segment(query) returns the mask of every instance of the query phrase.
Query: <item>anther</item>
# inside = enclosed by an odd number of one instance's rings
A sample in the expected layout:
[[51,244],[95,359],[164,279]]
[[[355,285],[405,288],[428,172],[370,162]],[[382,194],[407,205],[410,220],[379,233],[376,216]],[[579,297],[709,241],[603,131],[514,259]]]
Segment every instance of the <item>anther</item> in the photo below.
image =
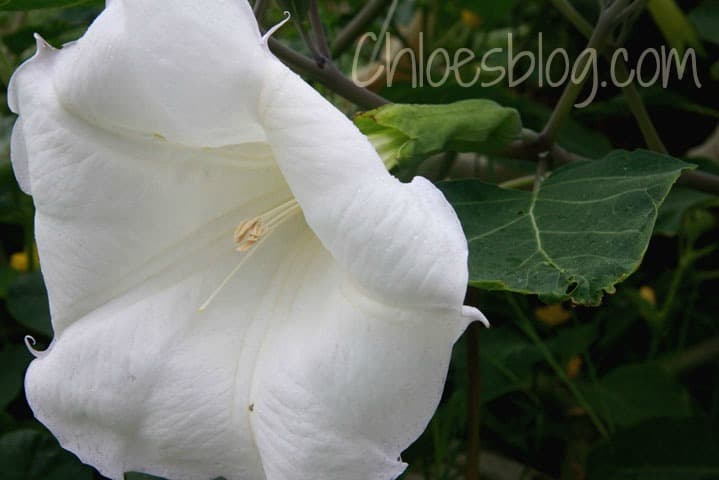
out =
[[225,277],[220,284],[210,295],[204,303],[199,307],[199,311],[204,311],[222,290],[276,228],[278,227],[301,211],[299,204],[295,199],[291,199],[278,205],[259,216],[243,221],[236,227],[233,237],[237,252],[245,253],[237,266]]
[[251,220],[240,223],[236,229],[234,235],[234,242],[238,245],[236,249],[239,252],[243,252],[248,250],[254,246],[267,232],[268,230],[260,217],[258,217]]

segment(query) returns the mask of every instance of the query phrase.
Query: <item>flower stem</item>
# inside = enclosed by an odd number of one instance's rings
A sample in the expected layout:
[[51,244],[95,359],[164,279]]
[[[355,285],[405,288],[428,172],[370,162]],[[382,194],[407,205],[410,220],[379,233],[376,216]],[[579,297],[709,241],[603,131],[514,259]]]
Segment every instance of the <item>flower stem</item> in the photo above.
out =
[[546,361],[560,380],[563,382],[579,405],[583,408],[598,431],[603,437],[607,438],[609,434],[607,430],[592,407],[581,392],[567,375],[565,371],[541,338],[535,328],[532,322],[517,303],[510,293],[506,293],[507,300],[518,319],[518,325],[520,329],[535,345],[540,351]]
[[331,47],[331,52],[334,57],[337,57],[343,53],[378,15],[389,3],[385,0],[369,0],[352,20],[336,35]]
[[[349,79],[331,63],[319,67],[315,61],[290,48],[273,38],[269,38],[269,45],[275,55],[296,72],[320,83],[330,90],[364,109],[373,109],[391,102],[387,99],[367,89],[357,85]],[[684,173],[680,179],[679,183],[690,188],[714,194],[719,194],[719,176],[703,172],[692,171]],[[501,154],[511,158],[536,158],[538,152],[537,148],[539,133],[526,130],[527,135],[511,144]],[[550,145],[550,153],[556,165],[564,164],[588,159],[575,154],[566,150],[556,143]],[[647,127],[653,129],[651,122],[647,114]],[[631,101],[630,106],[635,103]]]
[[256,0],[253,9],[255,15],[259,20],[263,17],[265,12],[269,6],[270,2],[269,0]]
[[[646,144],[648,148],[656,152],[667,154],[667,150],[658,133],[655,127],[640,95],[635,85],[632,83],[623,88],[623,93],[626,101],[639,127]],[[628,78],[627,67],[623,60],[616,63],[615,67],[618,80],[624,84]]]
[[498,184],[499,188],[512,189],[518,189],[530,186],[535,182],[536,175],[528,175],[509,180]]
[[[559,100],[538,140],[540,146],[549,148],[554,144],[560,128],[572,110],[590,75],[588,67],[592,59],[591,55],[581,54],[576,71],[584,72],[583,76],[577,81],[570,81]],[[598,22],[591,35],[584,51],[593,54],[603,50],[616,26],[618,21],[616,9],[630,0],[618,0],[611,7],[602,10]]]
[[[468,406],[467,457],[465,475],[465,480],[479,480],[480,454],[480,416],[479,412],[481,401],[481,387],[479,369],[479,339],[481,324],[475,322],[469,326],[467,333],[467,360],[468,384]],[[477,291],[471,287],[468,293],[470,305],[477,305]]]
[[[621,84],[626,85],[622,89],[625,99],[638,125],[646,143],[647,147],[656,152],[665,153],[667,152],[666,148],[659,135],[650,117],[642,99],[634,83],[627,83],[628,75],[626,62],[620,58],[615,64],[615,71],[618,80]],[[568,0],[551,0],[554,5],[573,26],[583,35],[587,38],[591,37],[593,31],[591,25],[574,7]],[[604,57],[608,56],[607,52]]]
[[588,38],[593,34],[593,27],[575,8],[568,0],[550,0],[558,11],[583,35]]
[[315,37],[318,51],[328,62],[331,58],[331,55],[325,32],[319,13],[317,0],[310,0],[310,6],[309,15],[311,27]]
[[268,43],[274,54],[299,74],[303,74],[319,82],[332,91],[342,96],[348,100],[367,109],[375,108],[390,103],[388,100],[367,89],[358,86],[345,76],[333,65],[329,63],[323,66],[318,66],[316,62],[284,45],[275,39],[270,38]]

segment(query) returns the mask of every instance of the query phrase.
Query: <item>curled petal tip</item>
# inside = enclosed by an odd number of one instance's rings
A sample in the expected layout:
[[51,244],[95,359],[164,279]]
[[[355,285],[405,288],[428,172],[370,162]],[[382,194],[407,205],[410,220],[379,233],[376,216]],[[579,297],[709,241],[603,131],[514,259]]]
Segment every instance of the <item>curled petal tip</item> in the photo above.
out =
[[277,24],[272,27],[262,36],[260,41],[261,45],[265,45],[266,46],[271,36],[282,27],[289,21],[291,17],[291,13],[288,11],[284,11],[283,14],[285,18]]
[[477,321],[481,322],[485,327],[489,328],[490,324],[488,320],[485,316],[481,311],[474,307],[466,306],[462,306],[462,316],[468,319],[470,322]]
[[26,335],[24,338],[25,345],[29,352],[36,358],[42,358],[46,352],[40,351],[35,349],[36,341],[31,335]]
[[37,33],[34,33],[34,37],[36,41],[36,54],[41,55],[47,52],[54,50],[54,48],[44,39]]

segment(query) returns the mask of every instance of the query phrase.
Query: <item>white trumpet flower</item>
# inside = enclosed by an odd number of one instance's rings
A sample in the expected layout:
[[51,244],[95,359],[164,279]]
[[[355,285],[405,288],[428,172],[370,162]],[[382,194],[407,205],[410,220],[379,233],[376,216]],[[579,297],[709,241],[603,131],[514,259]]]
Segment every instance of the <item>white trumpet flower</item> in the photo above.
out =
[[405,469],[399,454],[422,433],[440,398],[453,343],[472,320],[485,320],[476,309],[462,306],[467,280],[467,244],[457,217],[441,193],[421,177],[406,185],[390,176],[370,144],[343,115],[270,53],[247,3],[242,0],[112,0],[82,38],[57,50],[38,40],[38,53],[15,72],[9,90],[10,108],[19,115],[12,136],[12,162],[21,187],[35,198],[37,243],[51,306],[54,341],[30,366],[26,378],[26,394],[34,412],[66,448],[110,478],[120,479],[125,471],[139,471],[175,479],[361,480],[394,478]]

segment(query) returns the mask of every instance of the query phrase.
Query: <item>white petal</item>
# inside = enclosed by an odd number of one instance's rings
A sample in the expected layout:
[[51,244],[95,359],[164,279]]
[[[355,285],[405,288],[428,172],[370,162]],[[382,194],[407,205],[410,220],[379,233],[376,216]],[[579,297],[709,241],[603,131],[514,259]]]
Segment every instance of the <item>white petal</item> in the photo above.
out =
[[452,309],[460,316],[468,278],[466,241],[458,218],[442,194],[424,178],[419,177],[409,184],[402,184],[387,172],[380,158],[369,142],[343,114],[334,108],[295,74],[276,61],[272,66],[272,87],[265,88],[262,108],[267,137],[283,174],[302,207],[308,223],[337,260],[369,294],[393,306],[431,307]]
[[13,170],[16,179],[22,191],[28,195],[32,194],[28,165],[28,158],[23,128],[23,123],[22,119],[18,119],[13,126],[11,138],[11,154]]
[[63,108],[51,82],[66,53],[64,49],[45,56],[37,56],[13,76],[12,90],[20,106],[20,125],[27,155],[18,147],[13,152],[14,167],[19,171],[27,170],[37,209],[36,233],[42,268],[50,296],[54,327],[57,334],[67,324],[177,262],[185,262],[189,265],[203,265],[218,255],[207,248],[208,243],[219,238],[232,239],[231,232],[238,223],[257,214],[291,195],[266,146],[259,145],[217,149],[184,147],[159,138],[116,134],[93,125]]
[[[453,343],[469,322],[462,307],[467,278],[467,246],[458,219],[440,192],[421,177],[404,186],[389,175],[371,145],[342,114],[332,107],[293,73],[274,63],[272,88],[266,88],[263,100],[263,123],[277,160],[310,225],[344,273],[341,291],[333,293],[331,281],[307,307],[306,314],[295,317],[260,355],[254,388],[252,425],[269,480],[309,478],[392,479],[401,472],[398,455],[422,433],[439,400]],[[322,285],[321,277],[308,279],[305,284]]]
[[[327,275],[315,265],[311,269],[313,275],[305,280],[314,286],[301,302],[295,302],[291,322],[286,322],[268,338],[259,357],[251,397],[254,406],[251,415],[252,426],[268,480],[306,479],[394,479],[406,468],[399,458],[401,452],[421,434],[440,399],[451,350],[456,334],[448,325],[454,318],[440,312],[404,311],[374,302],[355,290],[348,279]],[[333,283],[343,285],[333,289]]]
[[[114,479],[131,469],[176,479],[222,476],[239,480],[393,479],[404,469],[398,455],[423,431],[440,398],[452,345],[476,312],[461,308],[467,277],[467,248],[457,217],[439,191],[422,178],[404,186],[389,176],[370,144],[345,117],[271,55],[262,44],[248,4],[236,0],[156,2],[113,0],[82,39],[58,51],[45,47],[14,75],[9,94],[12,109],[20,114],[13,155],[17,175],[35,197],[38,248],[51,302],[55,339],[49,352],[30,366],[25,387],[34,412],[70,450]],[[295,195],[304,212],[271,234],[202,314],[196,310],[241,259],[231,243],[234,226]]]
[[47,355],[32,363],[26,378],[26,393],[36,415],[57,437],[62,445],[112,479],[121,479],[124,471],[141,471],[173,479],[213,478],[222,475],[229,480],[265,478],[249,423],[250,388],[259,351],[273,329],[276,307],[293,301],[295,297],[282,298],[276,284],[283,284],[290,273],[276,254],[284,250],[287,256],[320,254],[323,249],[306,251],[285,244],[287,237],[313,237],[299,216],[249,259],[246,266],[253,276],[236,275],[205,312],[199,312],[197,307],[237,260],[235,251],[223,247],[222,239],[207,246],[223,254],[206,265],[189,270],[179,263],[71,324],[55,340]]
[[109,4],[83,37],[67,49],[54,77],[56,88],[65,108],[94,123],[111,130],[159,134],[170,141],[195,146],[217,146],[263,140],[262,131],[257,122],[257,103],[263,83],[264,65],[272,59],[266,48],[260,48],[260,36],[251,9],[245,0],[214,0],[206,3],[193,0],[158,1],[136,0],[116,0]]

